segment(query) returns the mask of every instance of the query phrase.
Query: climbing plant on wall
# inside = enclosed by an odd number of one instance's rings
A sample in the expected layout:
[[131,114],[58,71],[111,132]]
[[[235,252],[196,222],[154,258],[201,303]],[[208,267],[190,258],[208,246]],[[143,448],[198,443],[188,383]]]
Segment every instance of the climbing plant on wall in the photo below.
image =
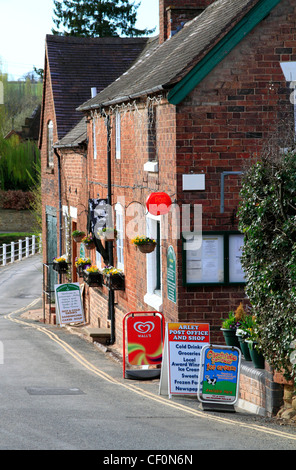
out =
[[244,233],[245,241],[242,259],[242,264],[247,276],[246,292],[252,305],[258,326],[258,339],[260,347],[266,359],[275,369],[284,371],[286,378],[291,378],[291,364],[289,357],[291,351],[290,344],[296,337],[296,187],[296,154],[293,150],[282,152],[273,148],[264,155],[245,172],[242,180],[241,199],[239,210],[239,228]]

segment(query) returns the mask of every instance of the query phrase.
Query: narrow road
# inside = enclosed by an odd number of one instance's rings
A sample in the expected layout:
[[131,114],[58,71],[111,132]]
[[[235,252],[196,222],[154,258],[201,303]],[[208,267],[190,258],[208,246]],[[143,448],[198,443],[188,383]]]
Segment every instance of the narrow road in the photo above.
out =
[[[184,464],[185,455],[188,463],[199,461],[197,450],[296,450],[296,428],[280,426],[272,420],[267,420],[242,412],[232,413],[204,412],[196,398],[176,397],[169,399],[158,394],[159,381],[131,381],[122,379],[122,364],[114,361],[93,344],[72,333],[66,328],[61,328],[22,318],[21,313],[28,307],[41,307],[37,300],[41,295],[41,259],[37,256],[8,267],[0,268],[0,339],[3,355],[0,361],[0,450],[101,450],[96,455],[96,464],[123,464],[133,468],[147,463],[154,464],[164,464],[168,454],[178,455],[177,464]],[[124,456],[131,460],[121,460]]]

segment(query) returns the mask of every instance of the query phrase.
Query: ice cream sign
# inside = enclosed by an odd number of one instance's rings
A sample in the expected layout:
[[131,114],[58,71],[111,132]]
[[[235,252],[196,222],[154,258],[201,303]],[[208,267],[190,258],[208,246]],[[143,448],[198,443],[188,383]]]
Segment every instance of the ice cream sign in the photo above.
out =
[[208,345],[204,347],[201,352],[201,358],[200,379],[201,387],[198,392],[198,397],[201,402],[208,403],[222,403],[232,405],[237,401],[239,386],[239,377],[240,371],[241,353],[239,349],[234,347]]

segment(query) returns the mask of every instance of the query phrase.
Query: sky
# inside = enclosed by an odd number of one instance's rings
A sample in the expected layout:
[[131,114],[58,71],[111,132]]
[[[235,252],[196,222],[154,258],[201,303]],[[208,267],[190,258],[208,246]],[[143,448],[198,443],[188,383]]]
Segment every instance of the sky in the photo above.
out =
[[[28,72],[32,71],[34,66],[38,68],[44,68],[44,56],[45,38],[46,34],[51,34],[51,29],[55,26],[52,19],[53,15],[54,5],[53,0],[0,0],[0,71],[8,74],[10,80],[17,80]],[[141,4],[138,10],[136,27],[142,29],[146,28],[150,29],[155,27],[157,28],[155,34],[158,34],[158,6],[159,0],[141,0]],[[140,0],[134,1],[138,4]]]

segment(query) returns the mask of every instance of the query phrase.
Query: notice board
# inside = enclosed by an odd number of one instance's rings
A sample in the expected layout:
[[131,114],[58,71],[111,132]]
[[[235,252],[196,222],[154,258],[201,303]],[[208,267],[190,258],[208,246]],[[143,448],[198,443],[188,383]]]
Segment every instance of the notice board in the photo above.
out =
[[159,392],[161,394],[172,396],[173,395],[196,395],[198,390],[198,386],[200,362],[200,354],[203,347],[210,342],[210,331],[209,324],[199,323],[166,323],[165,342]]
[[65,284],[59,284],[55,285],[55,293],[57,310],[58,318],[60,324],[80,323],[84,323],[84,315],[82,303],[80,287],[79,283],[67,283]]

